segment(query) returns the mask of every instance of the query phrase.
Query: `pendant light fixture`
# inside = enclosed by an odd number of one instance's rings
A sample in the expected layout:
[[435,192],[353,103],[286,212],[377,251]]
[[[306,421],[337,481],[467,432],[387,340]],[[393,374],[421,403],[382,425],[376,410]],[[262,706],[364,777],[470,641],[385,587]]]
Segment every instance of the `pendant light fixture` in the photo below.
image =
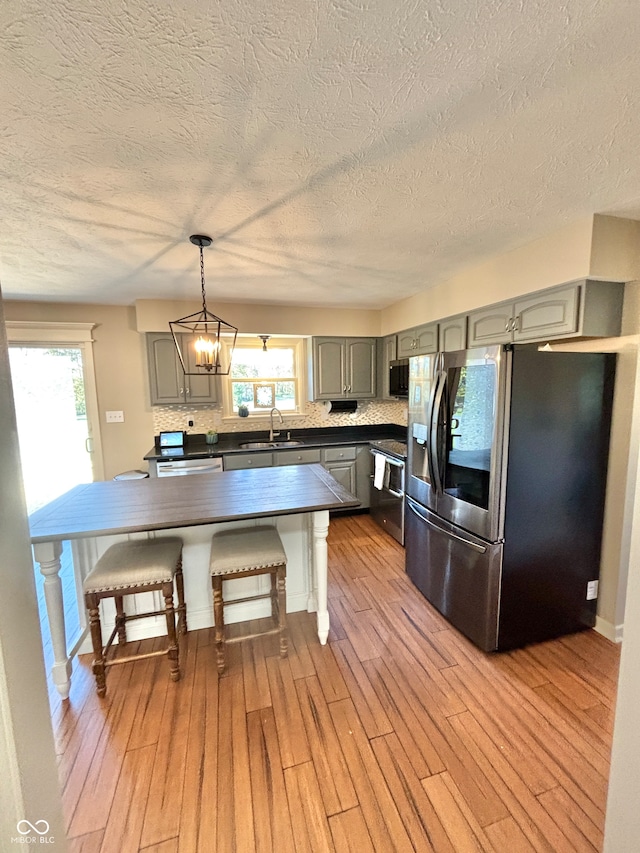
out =
[[263,344],[262,348],[263,352],[267,352],[267,342],[270,338],[270,335],[258,335],[258,337],[262,340]]
[[[183,370],[185,375],[226,375],[230,372],[232,358],[237,336],[238,329],[207,310],[206,302],[203,248],[212,245],[212,239],[204,235],[191,235],[189,239],[194,245],[199,246],[201,282],[202,310],[169,323],[170,328]],[[228,359],[225,359],[225,351],[222,347],[222,336],[228,339],[227,345]]]

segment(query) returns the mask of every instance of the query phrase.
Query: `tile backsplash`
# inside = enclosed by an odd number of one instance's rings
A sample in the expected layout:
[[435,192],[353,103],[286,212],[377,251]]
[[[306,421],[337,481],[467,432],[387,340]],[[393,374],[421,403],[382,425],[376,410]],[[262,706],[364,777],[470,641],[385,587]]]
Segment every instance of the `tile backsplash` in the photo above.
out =
[[[375,400],[371,401],[360,401],[356,412],[351,414],[329,412],[327,404],[320,402],[306,402],[305,414],[297,416],[286,416],[283,429],[325,428],[335,426],[371,425],[381,423],[391,423],[403,426],[407,425],[407,402]],[[195,408],[187,406],[174,405],[153,407],[154,431],[156,435],[165,430],[185,430],[192,433],[203,433],[210,429],[215,429],[221,433],[253,431],[264,431],[269,429],[269,417],[252,417],[223,420],[221,410],[213,406]],[[194,423],[193,428],[187,425],[191,419]]]

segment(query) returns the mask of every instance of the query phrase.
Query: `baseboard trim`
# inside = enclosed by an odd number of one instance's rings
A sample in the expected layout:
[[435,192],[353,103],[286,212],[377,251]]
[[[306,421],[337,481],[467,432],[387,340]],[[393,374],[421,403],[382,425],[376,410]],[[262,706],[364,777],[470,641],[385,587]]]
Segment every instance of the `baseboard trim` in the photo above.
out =
[[596,616],[595,630],[602,635],[611,641],[617,643],[621,643],[623,639],[623,631],[624,625],[622,624],[616,626],[598,616]]

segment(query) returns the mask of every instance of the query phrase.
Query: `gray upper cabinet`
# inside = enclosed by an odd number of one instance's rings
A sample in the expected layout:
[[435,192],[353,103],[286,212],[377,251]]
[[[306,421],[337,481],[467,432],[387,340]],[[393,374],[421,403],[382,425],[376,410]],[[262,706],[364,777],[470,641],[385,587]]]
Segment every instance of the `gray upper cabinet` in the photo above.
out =
[[311,396],[313,400],[363,399],[371,399],[376,397],[376,338],[335,338],[324,337],[312,339]]
[[408,329],[397,334],[397,358],[408,357],[418,355],[423,355],[437,352],[438,348],[438,322]]
[[[171,333],[148,333],[146,337],[150,387],[150,400],[152,405],[163,405],[192,403],[197,405],[208,404],[216,404],[218,400],[217,387],[217,378],[205,374],[196,376],[184,374]],[[185,347],[182,352],[188,352],[188,358],[192,357],[189,348]],[[192,365],[188,363],[188,368],[191,369]]]
[[389,335],[378,339],[378,351],[377,355],[378,377],[377,387],[378,389],[378,397],[382,399],[395,400],[396,398],[391,396],[389,392],[389,368],[390,362],[396,360],[397,356],[397,335]]
[[459,315],[439,321],[439,349],[443,352],[452,352],[466,349],[467,345],[467,315]]
[[614,336],[620,333],[624,284],[617,282],[604,282],[592,280],[584,280],[548,290],[517,300],[470,313],[468,319],[468,348],[485,344],[531,342],[570,337],[603,337]]

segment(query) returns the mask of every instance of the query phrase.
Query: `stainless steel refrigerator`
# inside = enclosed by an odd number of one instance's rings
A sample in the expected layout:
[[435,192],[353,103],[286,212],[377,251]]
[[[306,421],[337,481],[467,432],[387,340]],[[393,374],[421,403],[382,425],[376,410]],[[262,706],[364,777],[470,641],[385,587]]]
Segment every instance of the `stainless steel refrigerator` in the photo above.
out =
[[613,354],[545,352],[533,347],[488,347],[410,359],[405,537],[407,573],[421,592],[452,624],[484,650],[504,650],[578,631],[595,625],[615,361]]

